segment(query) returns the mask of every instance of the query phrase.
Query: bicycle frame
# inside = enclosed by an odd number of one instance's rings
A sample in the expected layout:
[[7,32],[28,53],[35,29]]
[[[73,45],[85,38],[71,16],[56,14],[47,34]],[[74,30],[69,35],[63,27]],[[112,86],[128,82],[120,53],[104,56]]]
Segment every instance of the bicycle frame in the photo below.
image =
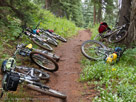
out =
[[108,48],[106,49],[102,48],[98,48],[98,53],[102,54],[103,56],[104,54],[104,58],[108,57],[110,53],[114,52],[113,51],[112,49]]
[[[28,76],[35,77],[34,74],[35,68],[31,68],[26,74],[19,73],[20,75],[24,75],[26,78]],[[27,68],[29,67],[20,66],[16,66],[16,69],[20,69]]]

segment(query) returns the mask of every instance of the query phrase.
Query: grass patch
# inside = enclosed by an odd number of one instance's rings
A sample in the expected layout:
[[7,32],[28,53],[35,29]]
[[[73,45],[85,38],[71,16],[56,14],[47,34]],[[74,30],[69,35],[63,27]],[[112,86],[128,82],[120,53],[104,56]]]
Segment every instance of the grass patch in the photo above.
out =
[[[130,49],[126,50],[120,60],[117,64],[111,65],[108,64],[103,61],[84,61],[88,59],[83,59],[82,62],[82,66],[84,66],[82,73],[80,77],[80,80],[83,81],[90,82],[90,81],[97,86],[97,89],[100,93],[100,95],[94,98],[93,102],[135,102],[136,100],[136,48],[132,49]],[[91,84],[90,85],[91,87]]]
[[98,30],[99,24],[95,24],[97,25],[94,25],[91,29],[92,34],[91,39],[92,41],[94,39],[97,34],[99,34]]

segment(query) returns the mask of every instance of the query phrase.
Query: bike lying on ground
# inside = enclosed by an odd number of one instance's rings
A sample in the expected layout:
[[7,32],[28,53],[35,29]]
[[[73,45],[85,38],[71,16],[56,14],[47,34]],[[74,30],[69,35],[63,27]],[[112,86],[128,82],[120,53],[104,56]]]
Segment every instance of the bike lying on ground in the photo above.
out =
[[[56,42],[57,42],[57,40],[59,40],[63,42],[67,42],[67,40],[61,36],[55,33],[54,32],[53,30],[49,30],[48,28],[48,30],[40,29],[40,32],[43,32],[41,33],[51,38]],[[54,39],[58,39],[56,40]]]
[[43,29],[37,29],[39,26],[41,22],[40,20],[39,22],[33,30],[32,29],[33,33],[37,34],[35,33],[39,32],[38,33],[40,32],[40,35],[45,36],[51,38],[54,43],[54,45],[58,43],[57,39],[58,40],[59,40],[63,42],[67,42],[67,40],[63,37],[57,34],[52,30],[50,29],[45,29],[47,30]]
[[[23,35],[24,34],[28,36],[28,38],[32,40],[35,44],[44,49],[49,51],[53,51],[53,48],[47,43],[50,42],[51,39],[49,38],[45,39],[45,38],[36,34],[34,34],[32,33],[32,29],[24,27],[21,28],[23,29],[22,32],[18,37],[18,39],[21,35],[22,37],[22,35],[23,32]],[[51,40],[51,42],[52,42],[52,41]]]
[[45,54],[53,59],[58,62],[60,58],[60,57],[55,54],[52,53],[47,51],[48,50],[42,50],[33,48],[33,45],[32,44],[28,44],[28,45],[22,43],[22,44],[19,45],[18,43],[17,48],[19,48],[19,54],[23,56],[31,55],[29,54],[33,51],[39,52]]
[[43,51],[41,50],[35,49],[35,51],[33,51],[34,49],[32,48],[32,44],[25,45],[23,44],[18,45],[20,44],[18,44],[16,48],[15,54],[18,53],[23,56],[29,56],[32,61],[41,68],[48,71],[53,72],[57,71],[59,67],[55,60],[59,60],[59,57],[54,54],[46,52],[47,51]]
[[111,43],[116,43],[122,41],[128,34],[128,30],[127,32],[129,24],[125,24],[121,26],[119,26],[115,28],[111,31],[110,32],[111,36],[109,36],[108,41]]
[[[91,60],[96,60],[94,61],[99,60],[105,60],[111,62],[114,60],[118,61],[119,59],[122,55],[125,50],[125,49],[123,50],[119,47],[114,48],[116,49],[112,49],[107,47],[102,43],[98,41],[94,40],[88,40],[84,42],[81,46],[81,51],[83,55],[87,58]],[[116,57],[112,59],[108,58],[113,56],[111,55],[116,55],[112,57]]]
[[[16,66],[16,62],[14,58],[15,57],[12,57],[4,61],[1,69],[4,74],[2,81],[2,88],[1,99],[4,93],[5,92],[12,91],[16,91],[19,83],[26,82],[28,87],[34,90],[45,94],[48,95],[59,98],[65,99],[66,97],[67,96],[63,94],[55,90],[54,90],[47,86],[42,84],[43,83],[39,82],[39,79],[45,79],[45,80],[49,79],[49,75],[46,73],[37,69],[24,67],[18,66]],[[17,72],[16,69],[19,70],[21,71],[19,72]]]
[[116,43],[121,41],[127,36],[128,32],[127,32],[129,25],[129,20],[124,16],[125,19],[128,23],[125,24],[121,26],[118,26],[112,29],[113,30],[109,30],[109,29],[104,31],[104,32],[97,35],[96,36],[94,39],[95,41],[98,37],[102,37],[100,38],[103,39],[107,41],[108,42],[112,43]]

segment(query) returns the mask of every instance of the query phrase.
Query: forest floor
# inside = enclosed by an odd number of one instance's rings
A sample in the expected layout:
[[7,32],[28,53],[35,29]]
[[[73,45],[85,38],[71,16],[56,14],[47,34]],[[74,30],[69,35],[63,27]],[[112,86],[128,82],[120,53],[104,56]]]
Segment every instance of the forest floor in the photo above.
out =
[[67,99],[65,100],[48,96],[34,91],[28,90],[26,87],[25,90],[28,95],[28,96],[32,96],[34,98],[30,101],[33,102],[91,102],[92,98],[96,96],[98,92],[94,90],[95,86],[92,85],[92,86],[87,85],[87,83],[79,82],[80,76],[81,70],[82,72],[81,59],[82,55],[80,49],[81,45],[84,41],[89,40],[91,36],[91,32],[88,30],[82,30],[77,33],[79,34],[74,37],[69,39],[68,39],[67,43],[62,43],[56,48],[54,50],[56,55],[60,56],[59,66],[59,70],[58,71],[53,73],[49,73],[50,75],[50,79],[48,83],[45,84],[51,87],[50,88],[57,90],[67,95]]

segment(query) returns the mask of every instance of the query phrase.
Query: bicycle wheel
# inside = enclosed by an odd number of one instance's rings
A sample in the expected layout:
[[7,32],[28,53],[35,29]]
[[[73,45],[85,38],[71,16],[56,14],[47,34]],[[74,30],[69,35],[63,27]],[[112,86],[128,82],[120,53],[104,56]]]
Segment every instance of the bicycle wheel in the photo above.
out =
[[32,41],[37,45],[44,49],[49,51],[53,51],[53,48],[43,41],[40,41],[40,40],[36,38],[32,38]]
[[40,70],[33,68],[26,67],[22,66],[16,66],[16,69],[20,72],[24,74],[30,75],[31,77],[35,77],[42,80],[48,80],[49,78],[49,74]]
[[121,30],[123,31],[119,31],[119,32],[114,34],[110,36],[108,40],[110,41],[108,42],[115,43],[120,42],[122,40],[127,36],[128,32],[125,30]]
[[58,64],[54,61],[56,60],[54,60],[50,57],[42,53],[34,51],[35,52],[31,52],[30,57],[33,62],[37,65],[45,70],[52,72],[59,70],[58,69]]
[[87,58],[91,60],[102,60],[105,56],[104,51],[106,48],[106,46],[100,42],[95,40],[88,40],[84,42],[81,46],[81,51],[83,55]]
[[66,95],[59,92],[55,90],[48,88],[42,88],[41,90],[40,86],[32,85],[33,84],[28,84],[27,86],[32,89],[34,90],[48,95],[51,96],[63,99],[66,99],[67,96]]

